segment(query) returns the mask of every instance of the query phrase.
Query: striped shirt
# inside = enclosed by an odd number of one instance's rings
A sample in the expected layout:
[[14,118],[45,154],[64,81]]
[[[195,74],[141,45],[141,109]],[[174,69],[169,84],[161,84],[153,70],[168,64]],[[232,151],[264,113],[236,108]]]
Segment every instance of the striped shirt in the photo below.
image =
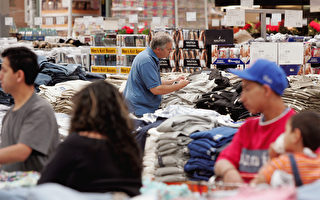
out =
[[[294,153],[294,155],[300,175],[303,184],[307,184],[319,179],[320,179],[320,153],[319,155],[318,153],[316,158],[312,158],[302,153]],[[289,157],[286,153],[277,158],[272,159],[271,161],[262,168],[262,174],[265,176],[266,182],[270,184],[271,180],[271,178],[275,170],[281,170],[286,172],[290,174],[293,174],[290,162]]]

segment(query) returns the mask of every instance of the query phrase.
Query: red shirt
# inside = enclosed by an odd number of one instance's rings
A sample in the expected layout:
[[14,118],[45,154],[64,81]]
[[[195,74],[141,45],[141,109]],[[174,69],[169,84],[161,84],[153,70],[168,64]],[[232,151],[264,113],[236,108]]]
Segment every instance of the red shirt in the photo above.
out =
[[219,155],[218,160],[225,159],[229,161],[238,169],[240,173],[248,173],[252,174],[257,173],[261,166],[267,162],[269,158],[268,149],[271,143],[275,141],[278,136],[285,131],[285,126],[287,121],[291,116],[295,114],[294,110],[288,108],[279,116],[272,120],[266,122],[262,122],[262,116],[249,118],[246,121],[238,130],[229,146],[224,149]]

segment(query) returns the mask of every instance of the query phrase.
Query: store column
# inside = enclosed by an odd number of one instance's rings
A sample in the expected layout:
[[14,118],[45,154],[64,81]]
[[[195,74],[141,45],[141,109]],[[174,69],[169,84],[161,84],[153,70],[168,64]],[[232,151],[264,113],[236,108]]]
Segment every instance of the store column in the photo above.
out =
[[1,0],[0,3],[0,37],[8,37],[9,35],[9,26],[5,26],[5,17],[8,17],[9,15],[9,0]]

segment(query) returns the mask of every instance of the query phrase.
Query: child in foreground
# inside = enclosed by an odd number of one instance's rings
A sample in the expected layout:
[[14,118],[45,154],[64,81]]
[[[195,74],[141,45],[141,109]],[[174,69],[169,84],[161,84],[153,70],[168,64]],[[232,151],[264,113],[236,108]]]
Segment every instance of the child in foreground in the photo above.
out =
[[320,145],[320,114],[312,111],[305,111],[291,117],[286,124],[286,130],[283,136],[284,149],[286,153],[274,158],[261,168],[257,176],[251,183],[267,183],[273,185],[278,185],[289,184],[299,186],[313,182],[320,179],[320,155],[315,152]]

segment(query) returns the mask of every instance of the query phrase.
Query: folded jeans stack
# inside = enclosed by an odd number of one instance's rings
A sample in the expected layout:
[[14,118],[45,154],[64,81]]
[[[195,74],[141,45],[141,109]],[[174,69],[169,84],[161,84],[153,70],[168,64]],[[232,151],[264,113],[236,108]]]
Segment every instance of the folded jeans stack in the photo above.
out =
[[222,150],[232,139],[237,130],[236,128],[226,127],[219,127],[204,131],[194,133],[189,136],[194,140],[188,144],[189,151],[190,155],[190,158],[184,167],[185,172],[187,172],[189,176],[192,180],[204,180],[208,181],[210,177],[214,175],[213,171],[214,167],[215,161],[218,155]]

